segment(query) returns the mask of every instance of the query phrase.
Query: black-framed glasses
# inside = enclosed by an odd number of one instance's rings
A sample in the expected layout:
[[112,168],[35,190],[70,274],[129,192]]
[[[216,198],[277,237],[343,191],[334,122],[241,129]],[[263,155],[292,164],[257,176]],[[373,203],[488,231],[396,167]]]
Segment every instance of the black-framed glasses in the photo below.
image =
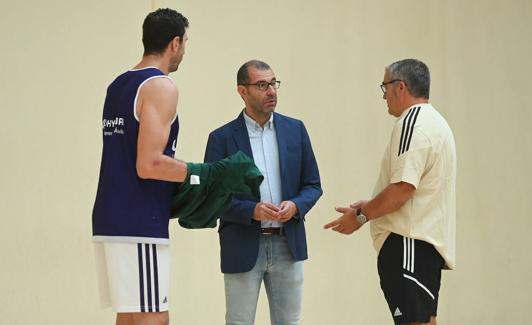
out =
[[279,89],[280,87],[281,81],[277,80],[272,80],[271,82],[263,81],[259,81],[255,83],[251,84],[241,84],[239,85],[248,86],[256,86],[259,90],[263,91],[267,90],[270,85],[273,89]]
[[[386,94],[386,88],[385,86],[389,84],[391,84],[398,81],[402,81],[404,82],[403,80],[399,79],[393,79],[393,80],[386,82],[381,83],[380,86],[381,89],[384,94]],[[406,82],[405,83],[406,85]]]

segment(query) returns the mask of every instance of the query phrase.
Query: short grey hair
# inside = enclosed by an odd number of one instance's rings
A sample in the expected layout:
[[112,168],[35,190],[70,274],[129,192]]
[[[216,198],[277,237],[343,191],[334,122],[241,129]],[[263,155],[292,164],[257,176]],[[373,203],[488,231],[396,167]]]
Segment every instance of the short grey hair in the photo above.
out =
[[392,79],[399,79],[406,83],[408,89],[411,95],[417,98],[429,98],[430,90],[430,73],[426,64],[416,59],[405,59],[393,63],[386,67],[386,69]]
[[242,65],[239,69],[237,73],[237,85],[239,85],[246,84],[250,82],[249,76],[248,67],[252,66],[254,68],[258,70],[271,70],[271,67],[266,63],[262,61],[258,60],[250,60]]

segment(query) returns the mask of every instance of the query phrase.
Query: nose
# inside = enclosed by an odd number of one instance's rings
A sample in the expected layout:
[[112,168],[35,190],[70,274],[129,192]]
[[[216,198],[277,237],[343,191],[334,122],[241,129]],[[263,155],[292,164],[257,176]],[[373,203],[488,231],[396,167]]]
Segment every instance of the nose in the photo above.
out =
[[386,99],[386,91],[385,93],[384,91],[382,99],[383,98],[385,101]]
[[267,93],[270,94],[275,94],[277,90],[274,88],[272,84],[269,84],[267,89]]

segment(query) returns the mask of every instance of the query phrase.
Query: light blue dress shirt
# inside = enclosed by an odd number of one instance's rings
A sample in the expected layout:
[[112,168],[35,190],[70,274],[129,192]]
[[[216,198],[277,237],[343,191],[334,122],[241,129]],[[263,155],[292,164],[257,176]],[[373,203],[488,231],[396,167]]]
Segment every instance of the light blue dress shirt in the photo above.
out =
[[[275,127],[273,121],[273,113],[270,120],[262,127],[244,112],[244,118],[250,141],[253,157],[255,164],[263,175],[264,179],[260,186],[261,202],[266,202],[271,203],[278,207],[282,200],[282,191],[280,174],[279,153]],[[282,227],[282,222],[276,221],[261,221],[261,227]]]

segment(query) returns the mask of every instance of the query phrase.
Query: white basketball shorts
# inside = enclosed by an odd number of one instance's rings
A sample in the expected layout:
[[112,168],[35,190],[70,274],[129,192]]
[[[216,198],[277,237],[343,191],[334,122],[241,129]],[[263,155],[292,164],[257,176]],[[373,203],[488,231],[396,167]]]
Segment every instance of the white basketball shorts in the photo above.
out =
[[161,312],[168,311],[169,301],[170,255],[170,249],[168,245],[137,243],[122,243],[94,242],[94,248],[101,304],[102,308],[112,307],[117,313],[142,312]]

